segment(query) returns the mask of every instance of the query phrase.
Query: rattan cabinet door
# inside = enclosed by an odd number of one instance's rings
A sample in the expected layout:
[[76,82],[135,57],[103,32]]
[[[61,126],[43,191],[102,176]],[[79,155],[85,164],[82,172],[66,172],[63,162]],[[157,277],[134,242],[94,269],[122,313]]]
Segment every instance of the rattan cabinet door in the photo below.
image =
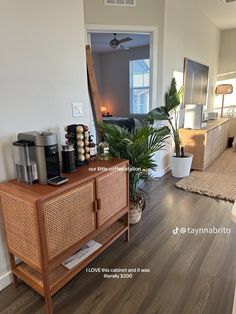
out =
[[41,260],[39,245],[39,231],[37,217],[36,204],[20,197],[7,193],[0,191],[0,202],[2,207],[5,224],[5,228],[8,242],[9,249],[19,256],[23,260],[29,264],[34,267],[40,268]]
[[44,203],[43,207],[48,247],[49,260],[55,257],[74,244],[92,232],[96,229],[96,218],[94,210],[95,190],[95,181],[93,180],[68,191]]
[[127,187],[128,181],[127,176],[127,172],[123,171],[119,172],[111,172],[96,179],[96,191],[100,209],[97,211],[98,227],[104,223],[115,214],[119,212],[119,211],[127,206],[128,198],[127,191],[128,191]]

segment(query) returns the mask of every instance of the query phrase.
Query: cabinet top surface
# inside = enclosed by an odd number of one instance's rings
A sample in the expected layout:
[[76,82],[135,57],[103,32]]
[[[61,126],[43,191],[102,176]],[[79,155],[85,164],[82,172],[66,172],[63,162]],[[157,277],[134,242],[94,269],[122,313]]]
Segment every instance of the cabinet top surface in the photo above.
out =
[[205,133],[229,121],[231,119],[227,118],[219,118],[221,119],[213,120],[209,120],[207,123],[206,127],[205,127],[201,129],[187,129],[181,128],[180,131],[183,132],[192,132],[201,133]]
[[116,170],[116,167],[127,167],[129,161],[118,159],[113,159],[108,161],[102,161],[98,160],[94,161],[90,161],[87,166],[78,167],[75,172],[71,173],[62,173],[62,175],[67,177],[70,179],[64,184],[59,186],[43,185],[36,183],[32,185],[28,185],[24,183],[17,182],[16,179],[11,180],[0,184],[0,190],[14,194],[22,194],[22,196],[27,196],[35,200],[40,199],[46,199],[54,196],[88,181],[94,179],[99,176],[106,173],[110,173],[109,168],[114,168],[110,170],[113,172]]

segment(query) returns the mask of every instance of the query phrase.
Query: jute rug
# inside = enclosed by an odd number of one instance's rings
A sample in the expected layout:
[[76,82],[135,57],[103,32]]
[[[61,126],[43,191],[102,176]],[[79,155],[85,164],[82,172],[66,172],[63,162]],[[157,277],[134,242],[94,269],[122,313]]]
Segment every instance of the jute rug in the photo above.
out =
[[215,198],[226,200],[233,202],[236,200],[236,153],[231,149],[227,149],[224,153],[219,156],[210,166],[203,171],[193,171],[190,176],[182,179],[176,183],[177,187],[186,191],[194,192],[200,194],[206,195]]

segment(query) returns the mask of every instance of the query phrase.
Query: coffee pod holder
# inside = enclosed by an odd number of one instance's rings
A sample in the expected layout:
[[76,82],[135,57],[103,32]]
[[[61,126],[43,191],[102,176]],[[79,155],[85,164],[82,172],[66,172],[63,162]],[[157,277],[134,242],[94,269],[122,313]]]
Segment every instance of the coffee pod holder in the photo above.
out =
[[66,134],[65,135],[66,140],[66,144],[73,144],[75,151],[76,158],[76,162],[77,166],[82,166],[88,164],[88,163],[90,159],[90,151],[89,144],[90,146],[89,139],[89,129],[87,125],[79,124],[73,124],[65,127]]

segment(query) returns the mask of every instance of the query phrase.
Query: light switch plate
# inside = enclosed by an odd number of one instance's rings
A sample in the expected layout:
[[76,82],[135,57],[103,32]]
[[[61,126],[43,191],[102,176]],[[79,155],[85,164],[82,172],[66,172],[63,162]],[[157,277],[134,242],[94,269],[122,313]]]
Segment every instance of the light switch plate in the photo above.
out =
[[75,102],[76,103],[72,103],[72,109],[73,117],[78,117],[83,116],[84,112],[83,107],[83,103]]

